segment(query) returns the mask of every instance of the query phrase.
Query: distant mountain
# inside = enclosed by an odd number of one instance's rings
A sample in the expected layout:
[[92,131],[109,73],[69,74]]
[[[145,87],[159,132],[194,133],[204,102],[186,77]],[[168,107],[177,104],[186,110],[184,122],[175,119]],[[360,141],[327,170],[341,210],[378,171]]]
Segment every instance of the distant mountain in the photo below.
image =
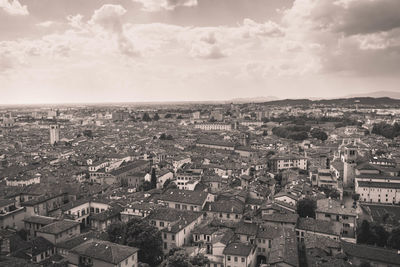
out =
[[269,96],[265,97],[259,96],[261,97],[242,98],[235,98],[227,101],[225,102],[238,103],[259,103],[273,101],[278,100],[280,99],[274,96]]
[[282,100],[270,101],[262,103],[262,104],[267,105],[290,106],[301,106],[320,105],[324,105],[347,106],[353,106],[356,104],[362,105],[377,106],[400,106],[400,99],[395,99],[387,97],[373,98],[375,97],[355,97],[353,98],[326,99],[317,100],[303,99],[286,99]]
[[345,96],[345,98],[349,98],[366,97],[370,97],[379,98],[386,97],[396,99],[400,99],[400,92],[390,91],[376,91],[376,92],[357,94],[353,94]]

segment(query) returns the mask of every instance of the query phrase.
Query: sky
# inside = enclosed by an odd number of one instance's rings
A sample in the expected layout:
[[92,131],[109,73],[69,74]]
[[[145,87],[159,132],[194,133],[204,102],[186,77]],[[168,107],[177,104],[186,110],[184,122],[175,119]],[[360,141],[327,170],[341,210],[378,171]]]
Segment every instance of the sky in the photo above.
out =
[[187,101],[223,100],[272,96],[280,98],[303,98],[310,97],[329,98],[376,91],[400,91],[400,0],[0,0],[0,104],[96,102]]

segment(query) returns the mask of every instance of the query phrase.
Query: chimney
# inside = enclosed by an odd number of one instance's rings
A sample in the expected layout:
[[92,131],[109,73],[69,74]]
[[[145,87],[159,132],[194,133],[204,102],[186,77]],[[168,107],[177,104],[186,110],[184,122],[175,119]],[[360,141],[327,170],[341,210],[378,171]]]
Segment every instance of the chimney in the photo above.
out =
[[168,224],[167,228],[168,226],[168,231],[171,231],[171,226],[169,222]]

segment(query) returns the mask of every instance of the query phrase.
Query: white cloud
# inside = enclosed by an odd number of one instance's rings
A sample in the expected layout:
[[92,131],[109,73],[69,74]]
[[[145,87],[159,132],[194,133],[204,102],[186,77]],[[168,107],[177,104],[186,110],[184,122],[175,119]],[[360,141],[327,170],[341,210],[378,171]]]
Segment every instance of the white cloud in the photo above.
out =
[[94,25],[98,25],[109,31],[118,33],[122,33],[122,25],[120,17],[124,15],[127,12],[125,8],[119,5],[114,5],[108,4],[104,5],[100,8],[96,10],[95,10],[93,15],[89,21],[89,24]]
[[43,22],[35,24],[38,26],[47,28],[52,26],[53,24],[54,26],[54,22],[52,21],[45,21]]
[[155,12],[163,10],[173,10],[178,7],[190,7],[197,6],[198,4],[198,0],[132,0],[135,2],[141,3],[143,7],[143,10],[149,12]]
[[133,44],[129,38],[125,35],[121,20],[121,17],[127,12],[125,8],[119,5],[106,4],[100,8],[95,11],[88,24],[98,28],[99,27],[107,31],[114,36],[119,48],[120,52],[125,55],[131,57],[140,55],[140,53],[135,49]]
[[11,15],[27,15],[29,14],[28,9],[26,5],[21,5],[19,1],[17,0],[0,0],[0,8],[1,8],[6,12]]

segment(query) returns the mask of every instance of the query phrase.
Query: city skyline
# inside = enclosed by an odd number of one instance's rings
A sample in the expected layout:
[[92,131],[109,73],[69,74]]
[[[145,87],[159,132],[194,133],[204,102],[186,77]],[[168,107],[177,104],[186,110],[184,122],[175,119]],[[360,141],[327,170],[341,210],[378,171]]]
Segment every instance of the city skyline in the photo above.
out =
[[0,0],[0,104],[79,103],[185,101],[227,101],[231,99],[275,96],[280,99],[293,98],[335,98],[381,91],[398,92],[400,79],[400,2],[396,0],[347,0],[327,1],[305,0],[252,0],[125,0],[79,1],[61,0],[53,1]]

